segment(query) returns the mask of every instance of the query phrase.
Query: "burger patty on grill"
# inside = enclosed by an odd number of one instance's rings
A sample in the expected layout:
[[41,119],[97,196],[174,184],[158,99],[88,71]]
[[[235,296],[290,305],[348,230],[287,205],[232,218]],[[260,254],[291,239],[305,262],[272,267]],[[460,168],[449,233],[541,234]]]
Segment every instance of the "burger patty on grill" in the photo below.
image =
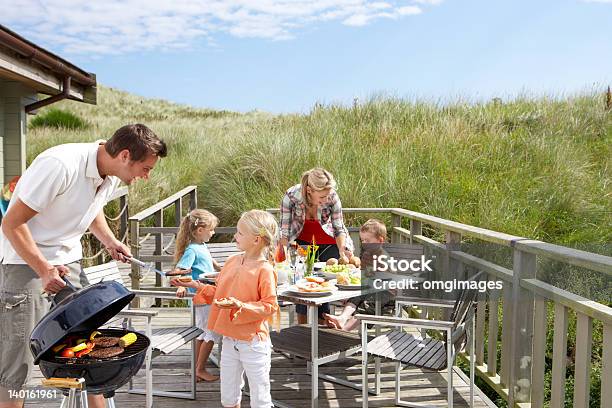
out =
[[93,341],[96,347],[98,347],[105,348],[114,346],[118,344],[120,338],[118,337],[94,337]]
[[116,356],[124,352],[124,348],[117,346],[115,347],[107,347],[98,349],[94,349],[87,355],[94,358],[108,358]]

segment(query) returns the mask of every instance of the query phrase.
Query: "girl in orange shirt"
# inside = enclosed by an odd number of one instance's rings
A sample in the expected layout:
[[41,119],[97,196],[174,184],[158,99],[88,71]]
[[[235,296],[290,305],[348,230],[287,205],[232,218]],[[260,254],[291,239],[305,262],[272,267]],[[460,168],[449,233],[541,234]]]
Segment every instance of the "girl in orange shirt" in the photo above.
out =
[[177,278],[171,281],[171,285],[197,288],[194,304],[212,304],[207,328],[224,336],[221,360],[221,402],[224,407],[240,407],[244,372],[249,382],[251,408],[263,408],[272,407],[270,384],[271,346],[267,321],[278,309],[276,294],[276,276],[272,266],[268,261],[278,233],[278,226],[274,216],[264,211],[252,210],[243,214],[238,222],[235,237],[237,247],[245,252],[228,258],[216,281],[216,286],[202,284],[196,281],[180,282]]

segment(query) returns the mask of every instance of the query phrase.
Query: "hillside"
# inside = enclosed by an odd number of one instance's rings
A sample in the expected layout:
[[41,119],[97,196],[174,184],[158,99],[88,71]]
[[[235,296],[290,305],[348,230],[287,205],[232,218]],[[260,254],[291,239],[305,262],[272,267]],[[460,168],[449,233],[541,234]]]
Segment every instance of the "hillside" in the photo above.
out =
[[198,184],[200,205],[219,215],[223,225],[232,225],[243,210],[278,206],[285,188],[298,182],[301,172],[317,165],[325,167],[335,175],[339,184],[339,193],[345,207],[401,207],[499,231],[572,246],[609,243],[612,237],[612,113],[606,113],[601,95],[581,95],[560,99],[520,99],[505,103],[437,105],[382,97],[372,99],[356,107],[317,106],[306,115],[272,115],[259,112],[244,114],[197,109],[164,101],[147,99],[100,86],[97,107],[66,101],[51,106],[71,111],[92,125],[88,130],[70,130],[39,127],[30,129],[28,135],[28,161],[47,147],[60,143],[108,138],[121,125],[138,122],[145,123],[167,141],[170,149],[169,156],[157,166],[149,183],[139,183],[131,188],[130,201],[133,213],[190,184]]

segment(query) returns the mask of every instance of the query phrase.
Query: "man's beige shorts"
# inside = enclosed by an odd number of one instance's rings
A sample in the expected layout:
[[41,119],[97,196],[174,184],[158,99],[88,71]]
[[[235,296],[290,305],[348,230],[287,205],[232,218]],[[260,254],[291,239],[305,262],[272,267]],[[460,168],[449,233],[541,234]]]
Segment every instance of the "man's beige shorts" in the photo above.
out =
[[[32,371],[34,359],[29,348],[29,340],[30,334],[36,324],[49,310],[50,303],[48,299],[42,295],[41,278],[27,265],[0,265],[0,403],[8,398],[8,390],[21,390],[28,381]],[[70,270],[70,281],[78,288],[88,284],[78,261],[67,265]]]

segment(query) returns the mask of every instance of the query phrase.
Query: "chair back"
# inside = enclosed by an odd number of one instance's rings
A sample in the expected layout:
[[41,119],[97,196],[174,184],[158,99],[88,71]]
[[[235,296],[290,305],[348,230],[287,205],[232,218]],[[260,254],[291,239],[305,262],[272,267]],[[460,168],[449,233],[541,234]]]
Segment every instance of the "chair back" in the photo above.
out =
[[477,282],[474,288],[468,287],[463,289],[456,300],[451,316],[451,320],[454,324],[452,332],[452,342],[456,351],[462,350],[467,341],[466,323],[471,322],[471,320],[474,316],[474,306],[478,299],[479,292],[478,283],[484,275],[482,270],[465,282]]
[[87,278],[90,284],[92,284],[104,281],[116,281],[126,286],[118,266],[114,260],[110,262],[85,268],[82,269]]

